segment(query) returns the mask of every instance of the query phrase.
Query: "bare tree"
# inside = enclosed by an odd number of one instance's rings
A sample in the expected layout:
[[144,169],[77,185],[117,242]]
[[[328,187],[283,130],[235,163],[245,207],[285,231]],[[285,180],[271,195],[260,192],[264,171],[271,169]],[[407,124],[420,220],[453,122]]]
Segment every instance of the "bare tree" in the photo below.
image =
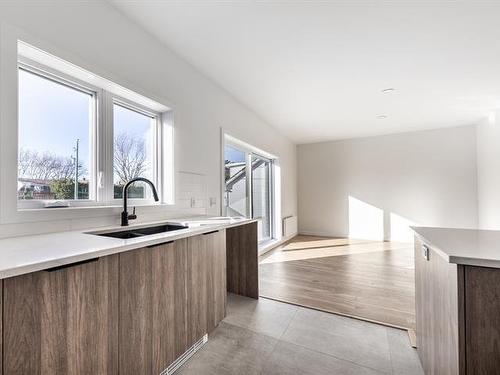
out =
[[[75,160],[70,157],[59,156],[49,152],[40,153],[36,151],[21,149],[19,153],[18,166],[18,176],[21,178],[26,178],[42,180],[57,180],[70,179],[74,177],[75,169]],[[79,175],[84,175],[86,171],[84,166],[80,164],[79,167]]]
[[[20,149],[18,163],[18,176],[21,178],[27,178],[47,181],[60,180],[68,180],[74,178],[75,172],[75,162],[74,158],[70,157],[59,156],[49,152],[39,153],[41,152],[25,149]],[[115,137],[114,144],[114,169],[122,184],[131,179],[143,175],[148,167],[147,156],[145,148],[144,140],[130,137],[128,133],[120,133]],[[79,176],[85,175],[86,171],[84,166],[79,165]]]
[[123,132],[116,135],[114,141],[114,170],[120,179],[120,183],[125,183],[133,178],[140,177],[146,170],[148,166],[144,140],[140,139],[131,138],[129,134]]

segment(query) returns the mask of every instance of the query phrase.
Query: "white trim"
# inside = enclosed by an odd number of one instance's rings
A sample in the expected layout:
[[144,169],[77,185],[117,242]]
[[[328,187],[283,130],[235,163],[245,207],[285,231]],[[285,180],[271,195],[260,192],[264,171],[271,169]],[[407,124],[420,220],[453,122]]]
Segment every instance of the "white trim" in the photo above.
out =
[[220,129],[220,164],[219,162],[220,168],[220,190],[219,188],[220,194],[220,216],[226,216],[225,203],[224,205],[225,193],[225,132],[223,126]]
[[[98,104],[102,90],[75,79],[64,74],[59,75],[54,71],[48,67],[44,67],[36,62],[21,57],[18,62],[18,68],[17,73],[21,70],[65,87],[91,96],[91,102],[89,111],[91,122],[89,125],[89,143],[90,147],[89,158],[89,199],[76,199],[64,200],[74,207],[87,206],[92,206],[97,204],[96,188],[97,188],[97,175],[96,171],[97,163],[97,144],[99,139],[97,110]],[[21,200],[17,199],[17,206],[19,210],[26,210],[39,208],[43,208],[48,201],[46,200]]]
[[167,106],[111,81],[96,74],[51,54],[20,40],[18,42],[18,54],[33,61],[36,61],[45,66],[67,75],[101,88],[117,96],[126,98],[147,108],[153,109],[158,112],[163,112],[172,109]]
[[[105,143],[111,142],[114,151],[114,106],[116,105],[150,118],[152,122],[151,127],[152,125],[153,130],[151,134],[152,138],[150,141],[152,145],[152,164],[151,168],[152,172],[151,180],[156,187],[161,200],[163,203],[163,189],[162,185],[163,179],[159,176],[160,171],[159,166],[161,163],[159,159],[160,156],[159,151],[163,146],[160,130],[162,124],[161,121],[161,113],[153,111],[129,100],[112,94],[110,94],[111,101],[109,107],[111,120],[107,125],[111,128],[111,139]],[[155,204],[150,190],[149,190],[145,190],[146,198],[133,200],[129,200],[129,205],[139,205],[144,202]],[[117,204],[123,199],[114,197],[114,159],[109,172],[112,176],[112,194],[110,198],[112,203]]]
[[271,160],[278,159],[278,157],[268,152],[258,148],[246,142],[234,137],[227,133],[224,133],[224,138],[225,144],[233,145],[239,149],[252,153],[254,153],[258,155]]
[[279,246],[289,241],[298,235],[298,233],[296,233],[286,237],[282,237],[281,239],[272,239],[265,242],[261,244],[259,244],[258,255],[259,256],[261,256],[269,252]]
[[[59,55],[77,62],[83,66],[91,66],[94,72],[104,72],[97,66],[90,65],[79,57],[57,48],[42,40],[14,26],[3,23],[0,27],[0,103],[0,224],[23,223],[45,221],[74,219],[114,215],[120,209],[109,200],[110,192],[109,178],[114,178],[109,173],[105,173],[104,167],[112,164],[113,151],[104,145],[103,139],[109,138],[109,126],[102,126],[109,114],[106,92],[98,88],[103,81],[109,91],[133,101],[137,100],[137,104],[159,111],[164,111],[168,114],[171,146],[168,151],[172,169],[166,173],[164,167],[157,170],[163,172],[163,179],[171,177],[170,186],[174,186],[173,180],[176,168],[173,164],[173,105],[164,99],[152,100],[156,95],[149,93],[142,95],[145,90],[119,77],[113,77],[115,81],[127,82],[126,85],[134,89],[133,91],[77,66],[72,63],[40,50],[20,40],[36,43],[48,51],[55,51]],[[24,58],[30,58],[35,65],[33,58],[43,56],[42,62],[49,62],[45,68],[48,71],[54,69],[58,78],[70,76],[69,82],[83,82],[85,87],[97,87],[97,129],[94,133],[96,140],[95,160],[93,173],[95,182],[94,201],[84,201],[86,207],[74,207],[55,209],[18,209],[17,201],[17,163],[12,163],[12,160],[17,160],[18,150],[18,141],[17,126],[11,126],[18,123],[18,88],[17,73],[19,57],[18,47]],[[137,202],[148,211],[161,211],[167,208],[165,204],[151,205],[149,201]],[[169,204],[173,204],[173,189],[171,190]],[[31,47],[36,53],[30,54],[24,52]],[[105,76],[113,76],[109,72],[105,72]],[[166,139],[164,136],[157,139]],[[168,201],[164,198],[164,204]]]
[[[254,191],[253,190],[253,171],[251,167],[252,158],[254,158],[262,160],[266,163],[268,163],[268,180],[269,210],[269,228],[270,236],[262,239],[262,242],[272,241],[276,236],[274,232],[274,222],[275,218],[274,211],[274,193],[273,189],[274,183],[273,171],[274,159],[270,159],[266,157],[260,155],[254,152],[249,154],[250,158],[250,164],[248,167],[247,171],[249,171],[251,176],[250,181],[251,187],[250,192]],[[251,214],[254,219],[253,202],[253,196],[251,196],[250,201],[251,202],[250,209]],[[262,227],[262,220],[261,225]]]
[[221,129],[221,206],[220,212],[222,216],[227,216],[224,202],[225,196],[225,146],[229,146],[237,149],[245,153],[246,171],[246,212],[248,217],[253,217],[252,196],[252,180],[253,176],[251,167],[252,157],[254,156],[269,162],[269,196],[270,204],[269,208],[270,222],[270,237],[262,239],[265,242],[271,242],[282,238],[282,234],[276,223],[281,222],[281,203],[277,201],[281,194],[276,194],[276,189],[282,185],[275,180],[280,177],[276,172],[276,167],[279,165],[277,157],[267,152],[238,139],[224,132],[223,127]]
[[162,112],[160,120],[162,125],[159,128],[159,138],[162,139],[162,147],[158,149],[159,172],[162,179],[162,203],[169,205],[175,205],[175,183],[174,176],[176,168],[175,167],[175,153],[174,130],[175,132],[174,123],[174,115],[173,111]]
[[300,235],[313,236],[323,237],[342,238],[349,238],[349,235],[344,233],[338,233],[326,231],[322,231],[300,230],[299,228],[298,234]]
[[103,185],[101,189],[102,196],[100,197],[102,202],[113,202],[114,194],[114,144],[114,126],[113,103],[113,94],[104,90],[101,102],[102,121],[100,123],[102,140],[100,143],[99,148],[102,153],[102,157],[100,161],[100,172],[103,176]]
[[[249,218],[253,218],[253,197],[252,192],[253,186],[252,161],[252,154],[245,150],[238,149],[245,152],[245,158],[246,164],[245,168],[246,178],[246,184],[245,188],[246,194],[246,213]],[[227,141],[225,145],[228,145]],[[233,144],[229,144],[230,146]]]

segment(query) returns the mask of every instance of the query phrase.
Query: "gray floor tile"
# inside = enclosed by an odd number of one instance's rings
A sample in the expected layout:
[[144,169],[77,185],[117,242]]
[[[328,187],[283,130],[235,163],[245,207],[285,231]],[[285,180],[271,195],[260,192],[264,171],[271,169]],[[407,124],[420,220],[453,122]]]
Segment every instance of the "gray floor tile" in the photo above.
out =
[[246,329],[222,322],[217,328],[209,337],[209,342],[186,363],[176,374],[188,375],[189,374],[248,375],[260,374],[265,363],[271,354],[277,342],[277,340],[268,336],[256,333]]
[[285,341],[345,360],[386,373],[391,373],[391,365],[388,338],[385,327],[378,325],[332,314],[316,311],[300,307],[281,339]]
[[228,304],[228,316],[210,336],[209,342],[176,373],[184,375],[198,374],[215,375],[291,375],[298,374],[365,375],[389,374],[400,375],[424,375],[415,350],[410,346],[407,332],[353,319],[294,306],[265,299],[255,300],[230,294]]
[[280,338],[298,309],[296,306],[275,301],[263,298],[256,300],[232,294],[228,294],[227,316],[224,321],[227,323],[246,328],[258,333],[262,333],[275,338]]
[[410,344],[407,332],[402,330],[387,328],[387,332],[392,364],[393,372],[394,375],[424,375],[424,373],[416,350]]
[[266,363],[261,375],[379,375],[383,373],[342,360],[331,356],[313,351],[293,344],[283,342],[279,342],[270,358]]

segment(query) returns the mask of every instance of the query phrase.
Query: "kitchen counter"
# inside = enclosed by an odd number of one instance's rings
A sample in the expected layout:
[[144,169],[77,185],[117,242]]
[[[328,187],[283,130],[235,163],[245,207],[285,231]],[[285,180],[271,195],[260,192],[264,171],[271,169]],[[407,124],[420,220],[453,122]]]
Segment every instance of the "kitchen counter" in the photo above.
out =
[[[0,362],[4,374],[118,374],[125,375],[148,374],[164,374],[178,367],[206,342],[208,337],[226,315],[227,292],[258,299],[259,295],[258,283],[258,220],[204,217],[137,224],[126,227],[112,227],[5,239],[0,241],[0,332],[1,341]],[[125,229],[138,234],[141,227],[162,226],[166,224],[183,225],[189,228],[128,239],[96,236],[96,233],[121,232]]]
[[448,262],[461,265],[479,266],[496,268],[500,268],[500,231],[486,230],[462,229],[419,227],[412,227],[416,234],[422,241],[423,243],[433,247],[436,252]]
[[[252,219],[205,217],[191,218],[175,219],[131,225],[127,227],[116,226],[112,227],[91,229],[83,231],[73,231],[52,233],[48,234],[7,238],[0,240],[0,279],[11,277],[99,257],[157,244],[164,242],[188,237],[216,230],[225,229],[257,221]],[[187,226],[189,228],[128,239],[122,239],[100,236],[95,234],[152,226],[166,223]]]
[[500,291],[500,231],[464,229],[414,227],[415,235],[415,293],[417,349],[425,374],[462,375],[481,375],[498,374],[500,367]]

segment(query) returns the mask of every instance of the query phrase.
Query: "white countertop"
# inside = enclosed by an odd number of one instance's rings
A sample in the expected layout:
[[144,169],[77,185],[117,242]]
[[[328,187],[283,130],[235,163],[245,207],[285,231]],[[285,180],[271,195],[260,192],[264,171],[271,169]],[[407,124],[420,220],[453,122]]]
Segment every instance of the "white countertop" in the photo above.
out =
[[500,231],[488,230],[460,229],[421,227],[411,227],[425,244],[429,245],[449,262],[457,264],[500,268]]
[[[6,238],[0,240],[0,279],[28,273],[112,254],[204,233],[250,223],[256,221],[251,219],[199,217],[188,219],[177,219],[131,225],[127,227],[113,227],[90,229],[83,231],[71,231],[29,236]],[[125,230],[157,225],[166,223],[188,226],[190,228],[129,239],[122,239],[100,236],[90,233],[99,233]]]

